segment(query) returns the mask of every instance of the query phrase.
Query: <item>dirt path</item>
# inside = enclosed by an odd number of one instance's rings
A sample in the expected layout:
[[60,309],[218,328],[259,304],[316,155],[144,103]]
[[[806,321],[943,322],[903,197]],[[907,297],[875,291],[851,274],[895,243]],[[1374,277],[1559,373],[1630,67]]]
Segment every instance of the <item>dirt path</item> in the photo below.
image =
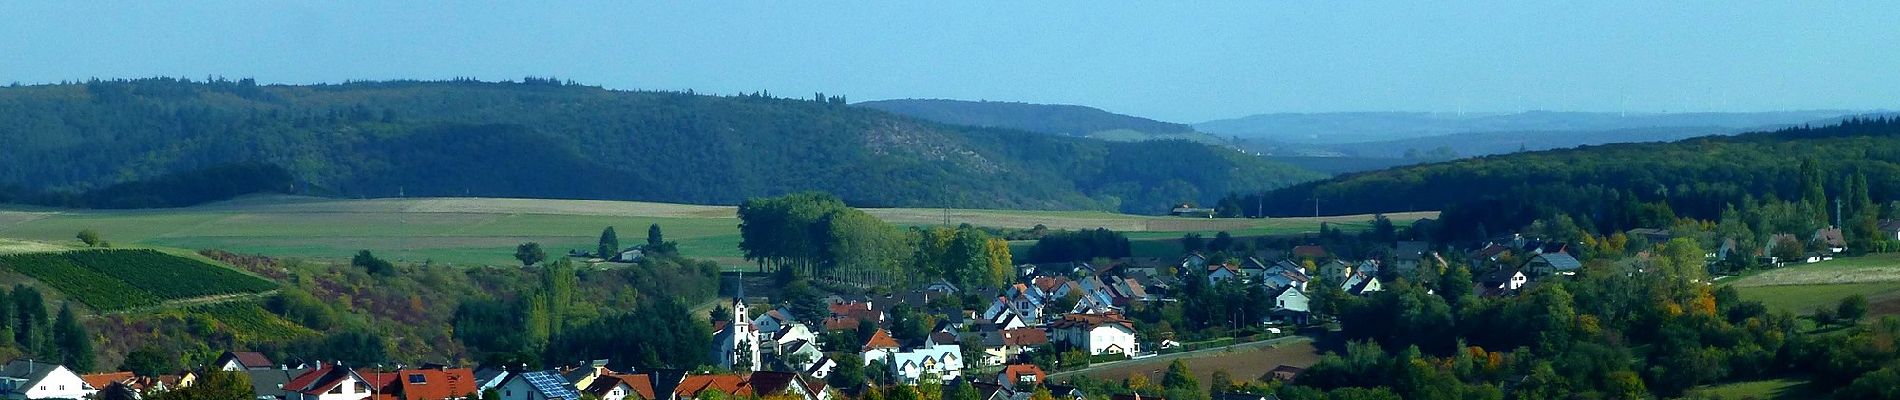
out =
[[102,314],[123,314],[173,308],[180,308],[221,303],[233,301],[261,298],[276,294],[279,290],[273,289],[264,292],[224,294],[172,300],[166,301],[158,305],[126,309]]

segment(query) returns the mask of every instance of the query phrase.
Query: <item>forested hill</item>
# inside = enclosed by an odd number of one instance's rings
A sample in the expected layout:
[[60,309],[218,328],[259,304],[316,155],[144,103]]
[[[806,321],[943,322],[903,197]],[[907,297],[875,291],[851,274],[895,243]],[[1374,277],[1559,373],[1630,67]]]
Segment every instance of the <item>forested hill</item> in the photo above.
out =
[[[517,83],[449,82],[380,82],[301,86],[257,85],[247,81],[196,82],[162,78],[0,88],[0,186],[0,202],[47,201],[86,206],[178,205],[192,196],[138,196],[108,204],[83,200],[115,183],[121,199],[128,189],[164,189],[148,182],[181,181],[203,183],[236,165],[281,167],[295,183],[282,184],[266,179],[248,185],[346,197],[469,196],[605,199],[734,204],[748,197],[811,190],[832,192],[855,205],[1117,210],[1154,213],[1177,201],[1209,201],[1229,192],[1250,192],[1318,178],[1316,174],[1220,148],[1183,142],[1114,143],[1001,129],[964,127],[922,121],[844,104],[841,98],[781,99],[767,95],[711,96],[672,92],[613,91],[538,78]],[[281,175],[266,167],[247,176],[269,178]]]
[[1125,130],[1157,135],[1194,133],[1192,126],[1115,113],[1091,107],[1072,105],[1036,104],[1013,102],[971,101],[932,99],[899,99],[862,102],[853,105],[944,123],[973,126],[1006,128],[1070,136],[1087,136],[1108,131]]
[[[1876,201],[1900,200],[1900,119],[1886,116],[1854,119],[1824,127],[1804,127],[1731,136],[1700,137],[1669,143],[1618,144],[1484,157],[1348,175],[1268,192],[1265,201],[1267,215],[1311,215],[1317,201],[1322,214],[1344,214],[1443,209],[1443,232],[1453,238],[1469,238],[1521,227],[1535,219],[1563,213],[1602,233],[1638,227],[1667,227],[1675,216],[1716,221],[1731,204],[1739,206],[1750,198],[1801,199],[1806,182],[1815,182],[1832,199],[1847,190],[1854,177],[1864,175],[1870,197]],[[1800,172],[1804,162],[1814,167],[1807,177]],[[1255,204],[1256,198],[1246,197],[1242,204]]]

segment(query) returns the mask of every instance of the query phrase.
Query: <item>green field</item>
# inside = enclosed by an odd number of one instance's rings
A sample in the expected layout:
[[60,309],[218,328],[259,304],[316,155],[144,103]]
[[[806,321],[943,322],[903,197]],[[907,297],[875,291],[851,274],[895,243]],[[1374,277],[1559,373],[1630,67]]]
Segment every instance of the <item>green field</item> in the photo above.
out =
[[[71,237],[81,229],[95,229],[115,245],[189,249],[217,248],[234,252],[304,258],[343,259],[360,249],[369,249],[386,258],[410,262],[430,261],[457,265],[504,265],[513,263],[513,246],[523,242],[539,242],[553,255],[572,249],[592,250],[602,228],[614,225],[624,245],[641,242],[648,224],[661,224],[668,240],[678,241],[683,254],[733,265],[750,265],[742,260],[734,207],[614,201],[452,198],[344,200],[266,196],[186,208],[150,210],[55,210],[24,208],[0,209],[0,239],[0,253],[9,248],[32,248],[75,241]],[[1365,224],[1369,216],[1268,219],[1203,219],[1128,215],[1091,211],[967,210],[888,208],[864,210],[889,222],[904,225],[968,224],[1004,228],[1029,228],[1040,224],[1053,229],[1092,229],[1100,227],[1127,232],[1135,239],[1171,240],[1187,232],[1202,232],[1210,238],[1215,231],[1226,230],[1241,236],[1316,231],[1322,221],[1348,227]],[[1416,213],[1393,217],[1398,224],[1433,214]]]
[[167,301],[264,292],[274,289],[276,285],[263,279],[197,260],[142,249],[138,250],[80,250],[61,252],[23,253],[0,256],[0,267],[32,278],[70,296],[96,310],[113,311],[158,305]]
[[1872,315],[1884,315],[1900,313],[1900,254],[1877,254],[1860,257],[1844,257],[1818,263],[1792,265],[1722,282],[1738,289],[1744,299],[1761,301],[1772,310],[1804,314],[1820,307],[1831,307],[1845,297],[1858,294],[1866,296],[1872,305]]
[[1735,400],[1750,399],[1768,400],[1777,399],[1804,399],[1821,397],[1821,394],[1809,393],[1807,389],[1806,381],[1797,379],[1774,379],[1772,380],[1752,381],[1706,386],[1690,390],[1689,394],[1696,398],[1721,399],[1731,399]]

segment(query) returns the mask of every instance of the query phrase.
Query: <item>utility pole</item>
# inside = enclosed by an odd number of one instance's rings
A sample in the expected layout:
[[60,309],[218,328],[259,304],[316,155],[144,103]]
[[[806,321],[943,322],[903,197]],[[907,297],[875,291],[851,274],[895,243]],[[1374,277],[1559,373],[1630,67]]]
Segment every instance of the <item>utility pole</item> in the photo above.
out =
[[1313,199],[1314,203],[1314,212],[1313,217],[1320,217],[1319,210],[1319,199],[1316,195]]

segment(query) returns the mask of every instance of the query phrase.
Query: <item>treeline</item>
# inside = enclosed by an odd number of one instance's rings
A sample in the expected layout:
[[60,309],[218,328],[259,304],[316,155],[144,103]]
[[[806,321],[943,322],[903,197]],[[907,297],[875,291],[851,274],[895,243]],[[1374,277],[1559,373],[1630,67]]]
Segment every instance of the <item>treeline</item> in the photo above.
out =
[[55,319],[51,319],[45,297],[35,288],[23,285],[17,285],[10,291],[0,287],[0,357],[12,359],[29,358],[44,362],[61,364],[80,372],[95,370],[97,364],[92,342],[92,337],[73,311],[70,304],[61,304]]
[[[610,91],[541,77],[528,82],[356,82],[337,85],[257,85],[250,81],[159,79],[0,88],[0,136],[9,140],[0,150],[0,185],[16,186],[14,199],[41,193],[78,193],[233,163],[280,165],[304,190],[349,197],[458,196],[569,198],[735,204],[752,197],[821,189],[860,205],[984,208],[1094,209],[1157,213],[1178,202],[1212,202],[1223,193],[1261,191],[1322,176],[1227,149],[1186,142],[1113,143],[1011,130],[938,124],[840,104],[842,96],[817,96],[821,101],[775,98],[766,93],[711,97],[685,92]],[[118,207],[168,206],[201,200],[169,194],[145,195],[198,181],[167,181],[118,189],[108,199],[59,203]],[[286,190],[289,184],[274,173],[240,189]],[[210,186],[196,188],[211,197],[232,191]],[[220,183],[219,175],[204,175],[208,183]]]
[[[1535,220],[1565,214],[1595,232],[1617,232],[1640,227],[1666,227],[1675,217],[1717,221],[1724,212],[1751,199],[1808,200],[1813,210],[1825,210],[1831,218],[1818,218],[1830,224],[1835,216],[1833,200],[1845,193],[1864,190],[1875,204],[1897,199],[1900,170],[1900,142],[1892,139],[1900,130],[1900,118],[1880,117],[1852,119],[1825,127],[1803,127],[1729,137],[1705,137],[1670,143],[1608,145],[1487,157],[1349,175],[1268,192],[1263,196],[1238,196],[1229,203],[1244,215],[1312,215],[1316,203],[1324,215],[1442,209],[1441,234],[1447,239],[1474,239],[1526,225]],[[1817,187],[1827,194],[1817,201],[1812,194]],[[1852,187],[1863,178],[1864,187]]]
[[956,227],[915,227],[901,229],[847,205],[832,194],[806,192],[778,197],[750,199],[739,206],[741,243],[746,259],[757,262],[761,268],[780,272],[789,277],[811,277],[866,286],[909,286],[925,283],[940,278],[962,287],[999,287],[1011,277],[1014,264],[1006,241],[967,224]]
[[275,165],[253,162],[238,162],[167,174],[140,180],[117,183],[104,187],[81,192],[59,191],[36,191],[17,186],[0,187],[0,203],[30,204],[56,207],[121,209],[142,208],[182,207],[230,199],[242,195],[265,192],[274,193],[291,193],[297,190],[295,181],[288,171]]

